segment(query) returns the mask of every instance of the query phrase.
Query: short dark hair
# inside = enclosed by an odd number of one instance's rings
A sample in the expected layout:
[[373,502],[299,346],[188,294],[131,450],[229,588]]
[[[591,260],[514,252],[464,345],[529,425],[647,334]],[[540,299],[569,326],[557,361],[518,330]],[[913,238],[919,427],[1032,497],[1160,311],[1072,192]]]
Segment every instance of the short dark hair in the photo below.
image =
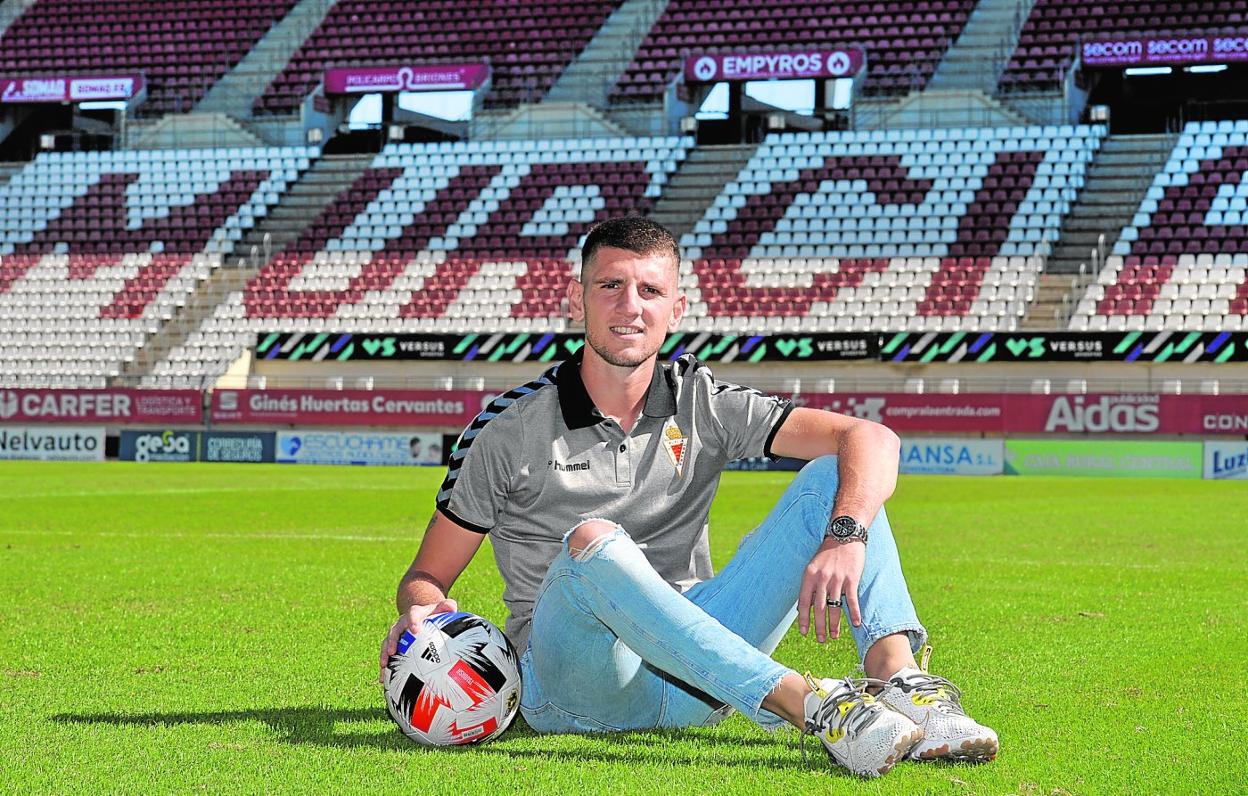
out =
[[596,251],[603,247],[619,248],[641,255],[657,254],[670,256],[678,268],[680,261],[679,245],[671,232],[659,224],[641,216],[626,216],[604,220],[590,230],[581,249],[582,281],[584,277],[584,268]]

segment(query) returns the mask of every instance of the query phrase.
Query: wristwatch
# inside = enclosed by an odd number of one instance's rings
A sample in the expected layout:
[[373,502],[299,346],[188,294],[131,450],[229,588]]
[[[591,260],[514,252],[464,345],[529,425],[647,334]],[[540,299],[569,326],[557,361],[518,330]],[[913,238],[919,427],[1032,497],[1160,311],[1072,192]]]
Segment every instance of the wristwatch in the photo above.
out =
[[844,514],[831,519],[825,533],[825,538],[830,538],[841,544],[853,541],[860,541],[865,544],[868,538],[868,529],[852,517]]

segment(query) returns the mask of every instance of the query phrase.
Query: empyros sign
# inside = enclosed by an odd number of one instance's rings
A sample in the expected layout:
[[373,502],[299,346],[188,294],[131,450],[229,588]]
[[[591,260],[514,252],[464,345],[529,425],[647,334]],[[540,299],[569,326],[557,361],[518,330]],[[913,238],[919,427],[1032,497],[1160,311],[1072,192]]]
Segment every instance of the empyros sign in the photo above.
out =
[[326,70],[324,80],[326,94],[389,93],[458,90],[473,90],[483,85],[490,76],[489,65],[482,63],[410,65],[378,67],[334,68]]
[[685,79],[690,82],[752,81],[757,80],[831,78],[852,77],[866,66],[866,52],[858,46],[834,49],[817,49],[759,53],[726,53],[695,55],[686,58],[684,68]]
[[42,389],[0,389],[0,422],[23,422],[56,423],[85,422],[119,424],[159,424],[200,423],[202,418],[201,393],[191,390],[146,390],[117,388],[113,389],[76,389],[64,390]]
[[138,74],[125,75],[81,76],[77,77],[61,76],[21,78],[15,77],[0,77],[0,104],[52,103],[109,100],[127,100],[137,95],[144,87],[144,78]]
[[463,427],[482,409],[484,399],[492,397],[491,393],[465,390],[446,391],[426,390],[318,390],[273,389],[269,390],[218,390],[214,392],[211,414],[214,422],[232,424],[364,425],[444,426]]
[[1205,36],[1142,37],[1088,41],[1083,43],[1081,52],[1083,66],[1106,67],[1119,67],[1241,62],[1248,61],[1248,34]]
[[46,428],[1,426],[0,431],[0,460],[89,461],[103,461],[105,449],[105,429],[101,427],[54,427]]

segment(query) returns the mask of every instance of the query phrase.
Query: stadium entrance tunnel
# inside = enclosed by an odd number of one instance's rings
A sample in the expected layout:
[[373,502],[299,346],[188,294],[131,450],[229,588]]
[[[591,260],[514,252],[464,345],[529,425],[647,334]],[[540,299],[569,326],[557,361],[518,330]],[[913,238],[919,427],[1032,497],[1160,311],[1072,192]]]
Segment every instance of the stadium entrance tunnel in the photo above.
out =
[[1208,65],[1157,67],[1142,74],[1129,69],[1090,69],[1085,72],[1089,81],[1089,105],[1109,105],[1111,131],[1116,134],[1153,133],[1181,129],[1186,122],[1207,119],[1248,119],[1248,64],[1226,64],[1211,72]]

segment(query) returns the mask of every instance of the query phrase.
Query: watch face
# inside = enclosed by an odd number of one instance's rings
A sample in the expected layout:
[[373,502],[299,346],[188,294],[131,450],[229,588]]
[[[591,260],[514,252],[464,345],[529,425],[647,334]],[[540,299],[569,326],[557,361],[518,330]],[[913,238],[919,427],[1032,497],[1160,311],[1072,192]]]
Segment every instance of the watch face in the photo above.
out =
[[832,534],[838,538],[847,538],[855,534],[857,527],[857,523],[852,518],[843,516],[833,520],[831,527]]

